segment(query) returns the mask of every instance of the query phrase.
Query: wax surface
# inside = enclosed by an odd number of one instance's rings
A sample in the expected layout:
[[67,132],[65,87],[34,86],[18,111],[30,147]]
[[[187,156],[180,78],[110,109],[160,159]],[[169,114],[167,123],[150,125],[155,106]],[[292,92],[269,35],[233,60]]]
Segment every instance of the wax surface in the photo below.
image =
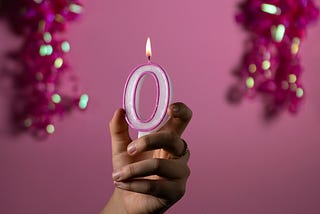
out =
[[[123,107],[126,112],[126,119],[130,126],[134,129],[139,131],[139,137],[143,136],[147,134],[155,131],[159,129],[164,125],[168,118],[167,111],[171,103],[172,99],[172,85],[168,73],[162,68],[158,64],[150,63],[142,65],[135,68],[129,75],[125,87],[123,97]],[[145,79],[148,75],[152,76],[155,82],[157,91],[156,99],[156,103],[154,109],[152,113],[148,119],[143,119],[141,115],[140,104],[140,98],[141,88]]]

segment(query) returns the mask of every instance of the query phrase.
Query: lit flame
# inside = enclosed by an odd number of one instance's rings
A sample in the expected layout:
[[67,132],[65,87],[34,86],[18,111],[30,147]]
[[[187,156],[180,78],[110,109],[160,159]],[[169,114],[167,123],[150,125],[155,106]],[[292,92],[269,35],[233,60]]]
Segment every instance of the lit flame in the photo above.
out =
[[148,59],[149,61],[152,55],[151,42],[150,37],[148,37],[146,45],[146,55]]

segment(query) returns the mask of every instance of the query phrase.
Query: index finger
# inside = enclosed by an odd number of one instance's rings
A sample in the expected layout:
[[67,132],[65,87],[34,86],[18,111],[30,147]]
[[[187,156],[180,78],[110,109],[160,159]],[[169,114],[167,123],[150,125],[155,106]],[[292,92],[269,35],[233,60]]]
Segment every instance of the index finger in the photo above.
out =
[[111,137],[112,145],[112,154],[115,155],[125,152],[128,145],[131,141],[128,130],[128,124],[126,123],[125,116],[125,112],[123,109],[119,109],[115,111],[114,115],[109,124],[110,133]]

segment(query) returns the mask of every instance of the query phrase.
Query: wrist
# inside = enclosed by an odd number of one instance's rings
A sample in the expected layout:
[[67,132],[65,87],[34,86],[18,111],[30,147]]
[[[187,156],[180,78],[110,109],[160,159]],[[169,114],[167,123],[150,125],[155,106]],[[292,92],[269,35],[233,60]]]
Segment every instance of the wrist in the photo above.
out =
[[100,214],[111,214],[109,213],[116,214],[128,214],[128,213],[125,207],[122,199],[120,195],[119,189],[115,188],[115,189],[112,195],[104,209],[102,210]]

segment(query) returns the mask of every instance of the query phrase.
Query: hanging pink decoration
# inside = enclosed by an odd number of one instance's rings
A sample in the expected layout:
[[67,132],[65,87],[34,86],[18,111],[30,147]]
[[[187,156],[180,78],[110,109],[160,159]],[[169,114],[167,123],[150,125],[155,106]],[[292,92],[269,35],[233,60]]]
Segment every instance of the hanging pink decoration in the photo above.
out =
[[[40,136],[55,133],[54,121],[56,117],[61,117],[67,112],[75,108],[83,110],[87,108],[89,98],[87,94],[83,94],[79,90],[75,75],[70,70],[67,62],[66,55],[70,50],[70,43],[62,35],[66,30],[70,22],[76,20],[81,13],[83,8],[79,1],[75,0],[17,0],[15,4],[10,7],[15,10],[10,18],[13,23],[14,30],[22,35],[24,39],[22,50],[18,54],[19,60],[24,67],[19,77],[18,87],[21,89],[18,96],[15,101],[17,105],[15,109],[16,119],[22,127],[30,129]],[[71,89],[67,89],[66,85],[72,85]]]
[[319,11],[313,0],[245,0],[240,5],[241,12],[236,16],[237,22],[243,26],[249,33],[249,38],[247,42],[247,49],[242,60],[241,66],[236,73],[240,80],[242,87],[241,92],[252,98],[259,94],[265,95],[267,113],[276,113],[283,109],[288,109],[293,113],[297,112],[305,95],[305,90],[301,80],[302,68],[299,53],[301,42],[306,35],[307,26],[318,19]]

